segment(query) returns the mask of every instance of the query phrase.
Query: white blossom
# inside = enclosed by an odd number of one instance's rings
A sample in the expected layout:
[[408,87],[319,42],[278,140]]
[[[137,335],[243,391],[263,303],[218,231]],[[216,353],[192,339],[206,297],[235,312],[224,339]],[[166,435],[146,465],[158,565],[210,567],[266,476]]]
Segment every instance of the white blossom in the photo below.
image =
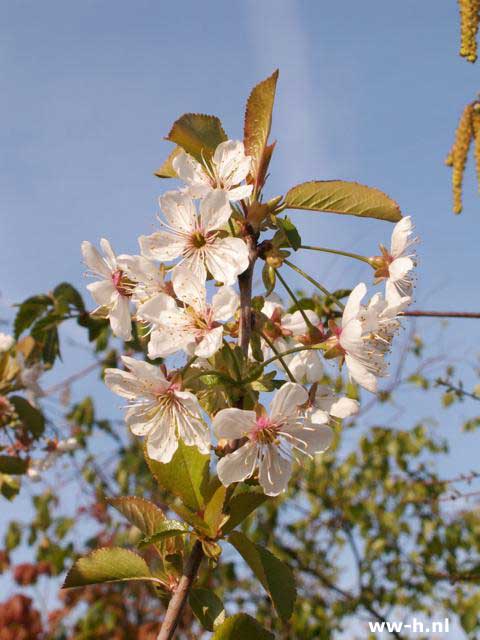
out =
[[162,265],[158,266],[157,263],[142,256],[136,256],[122,255],[118,257],[118,263],[122,270],[133,284],[131,300],[137,306],[137,317],[142,318],[143,314],[150,315],[157,314],[162,310],[174,306],[173,293],[173,289],[171,283],[165,279],[165,269]]
[[366,294],[367,289],[364,283],[360,283],[352,290],[342,315],[341,328],[333,327],[333,335],[329,340],[332,356],[343,356],[351,378],[361,386],[372,392],[377,392],[377,378],[387,376],[387,365],[384,358],[386,353],[390,348],[393,335],[400,325],[397,315],[410,301],[409,297],[397,298],[393,306],[383,299],[380,294],[376,294],[367,306],[360,304]]
[[165,262],[180,258],[178,265],[186,266],[202,280],[206,279],[208,271],[219,282],[229,285],[234,283],[236,279],[248,266],[249,262],[247,245],[242,239],[225,235],[222,229],[227,223],[231,215],[231,206],[224,191],[216,190],[211,192],[201,201],[199,215],[192,197],[184,193],[172,191],[161,197],[159,203],[168,223],[161,223],[165,230],[158,231],[149,236],[140,236],[139,241],[142,253],[145,257]]
[[180,179],[186,183],[188,195],[195,198],[202,198],[209,194],[213,189],[220,189],[225,191],[230,202],[250,197],[254,185],[239,185],[245,179],[251,170],[251,157],[245,155],[244,145],[241,141],[229,140],[218,144],[210,163],[207,159],[203,165],[181,149],[173,160],[173,167]]
[[125,341],[130,340],[132,336],[131,331],[131,319],[129,305],[133,285],[126,277],[108,240],[104,239],[99,242],[104,253],[103,257],[89,241],[82,242],[81,248],[84,260],[92,275],[98,277],[99,281],[86,285],[95,301],[100,306],[94,311],[98,311],[102,308],[106,310],[113,333]]
[[219,411],[214,418],[213,425],[216,436],[220,439],[239,439],[246,438],[246,442],[235,451],[224,456],[218,463],[217,470],[219,478],[225,486],[252,477],[257,468],[259,482],[265,493],[272,496],[279,494],[286,489],[290,476],[295,451],[311,455],[325,451],[331,444],[333,434],[329,425],[317,425],[305,420],[300,409],[308,400],[308,393],[301,385],[289,382],[284,384],[274,397],[270,409],[270,416],[258,415],[253,411],[230,408]]
[[345,397],[339,397],[330,387],[323,385],[318,385],[315,390],[308,417],[311,422],[315,424],[328,424],[332,418],[343,419],[358,413],[359,409],[359,402],[353,399]]
[[[264,328],[264,332],[273,344],[276,350],[280,353],[296,348],[301,348],[310,343],[309,328],[301,311],[296,311],[291,314],[285,312],[278,297],[272,297],[266,299],[262,308],[262,313],[270,320]],[[296,381],[306,384],[317,382],[323,375],[323,366],[317,350],[305,349],[296,353],[286,355],[282,357]],[[306,317],[313,326],[320,325],[320,320],[312,310],[304,310]],[[266,341],[262,340],[262,350],[266,359],[275,355]],[[277,359],[274,366],[283,371],[283,364]]]
[[15,343],[15,342],[14,338],[10,335],[0,332],[0,353],[4,353],[8,351],[12,348]]
[[147,437],[146,446],[149,457],[163,463],[169,462],[177,449],[179,439],[183,440],[186,445],[195,446],[204,453],[208,453],[210,448],[210,438],[208,429],[202,417],[201,408],[195,395],[181,389],[180,383],[165,376],[160,368],[127,356],[122,356],[122,360],[129,370],[107,369],[105,373],[105,382],[112,391],[129,401],[125,419],[133,435]]
[[235,313],[239,304],[239,298],[233,289],[224,285],[213,295],[211,303],[207,303],[207,294],[204,282],[186,268],[176,269],[171,280],[175,294],[183,306],[172,305],[168,308],[159,311],[158,315],[152,315],[142,312],[142,319],[152,323],[153,327],[149,344],[149,354],[150,358],[165,357],[181,350],[192,353],[201,358],[209,358],[221,347],[223,336],[223,327],[221,323],[229,320]]
[[419,241],[416,237],[412,237],[414,226],[410,216],[406,216],[399,221],[395,226],[392,233],[390,251],[380,244],[382,255],[373,259],[373,263],[376,268],[375,275],[375,282],[386,281],[386,294],[387,298],[393,299],[394,296],[401,297],[411,296],[412,292],[413,284],[411,273],[415,266],[415,253],[409,252],[412,245]]

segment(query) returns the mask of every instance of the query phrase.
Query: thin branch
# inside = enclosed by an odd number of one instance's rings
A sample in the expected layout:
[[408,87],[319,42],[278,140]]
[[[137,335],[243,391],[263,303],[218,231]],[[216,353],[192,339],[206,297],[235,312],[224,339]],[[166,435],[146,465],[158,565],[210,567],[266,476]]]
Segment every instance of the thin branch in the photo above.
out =
[[294,376],[285,361],[282,354],[277,350],[273,342],[262,332],[262,337],[268,345],[275,355],[276,357],[280,362],[288,376],[291,382],[297,382]]
[[280,273],[279,269],[275,269],[276,274],[281,283],[300,312],[304,321],[306,325],[309,329],[313,330],[315,329],[305,312],[305,310],[300,306],[299,302],[294,293],[286,281]]
[[168,605],[159,635],[157,636],[157,640],[172,640],[179,622],[191,588],[197,574],[204,555],[201,542],[197,540],[186,563],[184,572]]
[[368,258],[359,254],[338,250],[322,247],[302,245],[301,244],[300,249],[312,250],[322,252],[339,255],[352,258],[366,263],[372,266]]
[[252,310],[251,303],[254,266],[257,256],[256,239],[251,235],[247,235],[245,239],[249,252],[249,266],[243,273],[238,276],[240,295],[240,310],[239,333],[239,344],[245,356],[247,356],[248,352],[252,328]]
[[284,263],[295,271],[301,275],[308,281],[321,291],[324,295],[329,297],[336,303],[339,308],[343,311],[344,305],[329,291],[319,283],[300,268],[292,263],[288,260],[284,260]]
[[476,312],[462,312],[434,311],[411,310],[409,311],[404,311],[399,314],[408,317],[428,317],[451,318],[461,318],[476,319],[480,319],[480,313]]
[[73,383],[89,374],[101,365],[102,362],[96,361],[78,372],[70,376],[61,382],[54,385],[45,390],[43,394],[45,396],[52,395],[64,389],[69,386]]

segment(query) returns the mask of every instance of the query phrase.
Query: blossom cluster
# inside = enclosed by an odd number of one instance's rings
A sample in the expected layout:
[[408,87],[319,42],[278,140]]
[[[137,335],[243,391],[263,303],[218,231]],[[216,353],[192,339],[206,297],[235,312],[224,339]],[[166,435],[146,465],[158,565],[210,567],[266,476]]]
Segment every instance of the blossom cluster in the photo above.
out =
[[[368,259],[375,270],[374,282],[385,282],[385,294],[375,293],[366,303],[367,286],[362,282],[352,290],[338,322],[331,319],[326,327],[315,312],[302,309],[289,313],[275,294],[266,297],[259,315],[263,322],[260,340],[264,366],[276,366],[279,374],[289,377],[275,394],[268,413],[258,402],[251,411],[235,406],[221,409],[208,416],[184,373],[193,367],[208,371],[213,357],[225,345],[232,347],[239,331],[240,299],[233,285],[250,264],[249,250],[241,229],[234,223],[240,209],[249,205],[253,187],[249,178],[252,163],[241,141],[228,140],[219,145],[211,158],[199,162],[183,150],[176,154],[172,165],[185,186],[160,196],[160,230],[139,238],[140,255],[116,255],[107,239],[100,240],[102,254],[88,241],[82,243],[83,258],[91,274],[99,279],[87,286],[98,306],[95,313],[109,318],[112,332],[126,342],[132,339],[132,319],[144,326],[150,361],[183,352],[189,359],[181,370],[168,370],[165,363],[158,365],[123,355],[124,369],[106,369],[105,382],[112,391],[127,400],[126,423],[135,436],[145,436],[148,456],[165,464],[171,460],[181,440],[207,454],[212,446],[209,421],[218,444],[228,441],[216,469],[224,486],[255,476],[267,495],[277,495],[286,489],[297,452],[312,456],[329,448],[333,438],[332,422],[358,413],[358,401],[338,396],[324,382],[323,359],[344,363],[352,380],[375,393],[378,379],[388,374],[385,358],[400,324],[399,315],[411,301],[414,256],[411,252],[413,226],[410,217],[402,218],[393,231],[390,250],[381,245],[381,255]],[[216,286],[211,296],[209,280]]]

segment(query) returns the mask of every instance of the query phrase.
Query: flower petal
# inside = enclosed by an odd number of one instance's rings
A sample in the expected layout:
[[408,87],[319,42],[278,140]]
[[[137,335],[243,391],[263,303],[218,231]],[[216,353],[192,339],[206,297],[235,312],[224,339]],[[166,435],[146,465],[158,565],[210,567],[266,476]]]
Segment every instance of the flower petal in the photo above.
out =
[[395,226],[392,233],[391,242],[391,255],[395,258],[403,254],[409,243],[409,236],[413,229],[413,224],[410,216],[406,216],[399,221]]
[[250,432],[256,423],[256,415],[254,411],[238,409],[239,408],[227,408],[219,411],[212,420],[212,425],[215,435],[220,439],[233,439],[242,438]]
[[223,327],[219,326],[206,332],[203,337],[194,350],[195,355],[202,358],[209,358],[221,348],[223,335]]
[[274,421],[278,418],[292,417],[297,415],[299,406],[306,403],[308,399],[308,394],[306,390],[302,385],[295,383],[287,382],[277,391],[270,405],[270,414],[273,421]]
[[228,321],[235,313],[239,305],[239,296],[233,289],[227,286],[223,286],[218,289],[217,293],[213,296],[211,304],[213,319],[216,321]]
[[143,255],[148,258],[163,261],[169,261],[181,256],[186,246],[186,240],[180,236],[164,231],[159,231],[147,236],[140,236],[138,240]]
[[[291,442],[302,451],[308,454],[313,455],[324,452],[330,447],[333,440],[333,430],[328,425],[315,423],[308,421],[303,427],[290,430],[291,435],[297,440]],[[283,431],[287,432],[287,428]]]
[[98,305],[108,307],[113,303],[118,293],[112,281],[110,280],[103,280],[91,283],[87,285],[87,288]]
[[110,242],[107,239],[103,238],[100,241],[100,245],[103,252],[105,256],[106,262],[113,272],[117,267],[117,261],[116,256],[111,246]]
[[227,190],[227,195],[230,201],[236,201],[248,198],[252,194],[253,190],[253,185],[242,185],[232,189]]
[[264,456],[259,465],[259,482],[263,489],[266,495],[275,496],[286,490],[291,474],[292,463],[290,458],[281,456],[276,445],[268,445]]
[[169,327],[162,326],[152,332],[148,346],[148,354],[151,359],[154,359],[158,357],[165,357],[173,354],[180,350],[186,350],[189,344],[194,343],[194,337],[184,332],[172,331],[172,325],[168,326]]
[[162,463],[169,463],[178,447],[178,439],[173,421],[167,429],[166,424],[162,424],[160,428],[155,429],[150,432],[147,439],[147,453],[149,457]]
[[215,280],[226,285],[231,285],[235,283],[237,277],[247,269],[249,264],[248,249],[244,241],[239,238],[227,237],[216,241],[205,250],[205,259],[207,268]]
[[132,400],[144,392],[143,386],[140,380],[133,374],[119,369],[111,368],[107,368],[105,371],[105,383],[110,390],[120,396]]
[[357,318],[360,310],[360,303],[363,298],[366,294],[367,290],[365,283],[359,283],[352,291],[350,294],[344,309],[342,317],[342,327],[344,327],[351,321]]
[[202,185],[211,188],[209,178],[201,164],[183,150],[180,150],[173,160],[172,164],[175,171],[180,179],[189,185]]
[[83,241],[81,245],[81,250],[83,259],[87,266],[94,274],[105,277],[107,279],[111,279],[111,271],[103,258],[93,244],[88,241]]
[[228,221],[232,213],[230,203],[226,193],[219,189],[211,191],[200,203],[200,214],[201,226],[204,231],[211,231],[221,229]]
[[133,375],[135,376],[140,380],[146,383],[155,385],[158,390],[163,387],[167,388],[169,384],[162,371],[159,367],[141,360],[136,359],[128,356],[123,355],[121,358],[123,362]]
[[257,450],[255,443],[248,442],[234,452],[225,456],[219,460],[217,467],[217,473],[220,480],[225,487],[235,482],[239,482],[251,476],[255,469]]
[[177,296],[181,301],[190,306],[198,312],[203,312],[206,308],[206,288],[204,282],[199,279],[194,273],[182,265],[182,267],[177,267],[174,272],[172,278],[172,285]]
[[178,191],[169,191],[159,198],[159,205],[170,227],[184,233],[188,234],[195,231],[197,220],[197,211],[193,200],[189,194]]
[[357,382],[361,386],[373,393],[377,392],[377,379],[374,374],[367,370],[367,368],[353,356],[347,354],[345,357],[345,362],[350,374],[351,378]]
[[185,391],[177,391],[175,394],[176,398],[180,399],[182,410],[176,411],[177,429],[179,437],[189,446],[195,446],[203,453],[208,453],[210,450],[210,433],[208,428],[202,418],[200,405],[197,398],[193,393]]
[[131,319],[129,307],[129,300],[125,297],[117,294],[117,298],[112,308],[109,313],[109,318],[111,327],[114,334],[125,341],[129,341],[132,337],[131,328]]
[[332,404],[330,411],[330,415],[342,419],[353,415],[358,413],[360,407],[359,402],[353,399],[345,397],[341,397]]

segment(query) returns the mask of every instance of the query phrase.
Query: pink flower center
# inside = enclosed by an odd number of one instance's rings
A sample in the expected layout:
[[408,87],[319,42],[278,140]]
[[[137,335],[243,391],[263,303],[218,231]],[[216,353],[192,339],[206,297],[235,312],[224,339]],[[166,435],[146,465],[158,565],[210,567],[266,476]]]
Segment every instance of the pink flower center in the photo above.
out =
[[274,442],[276,438],[276,433],[279,425],[278,425],[271,421],[269,417],[265,416],[261,416],[256,419],[255,424],[249,435],[251,440],[259,444],[270,444]]
[[127,278],[125,278],[122,270],[117,270],[112,273],[111,279],[113,284],[120,295],[127,297],[131,297],[132,293],[129,288],[129,284],[131,286]]

